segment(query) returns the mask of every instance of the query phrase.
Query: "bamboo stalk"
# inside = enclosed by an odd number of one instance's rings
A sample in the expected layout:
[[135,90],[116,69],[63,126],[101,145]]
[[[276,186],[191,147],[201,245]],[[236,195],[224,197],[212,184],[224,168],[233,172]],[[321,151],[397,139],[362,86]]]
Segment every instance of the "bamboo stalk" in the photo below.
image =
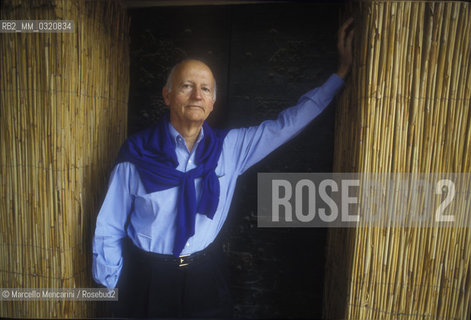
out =
[[[8,0],[1,3],[1,19],[55,20],[62,19],[74,20],[76,32],[67,34],[3,34],[0,40],[0,172],[3,182],[0,191],[0,287],[20,288],[94,287],[90,280],[89,241],[94,218],[115,155],[126,134],[129,53],[128,44],[129,24],[122,4],[114,1],[85,2],[79,1],[37,1],[33,3],[16,0]],[[65,301],[22,301],[0,303],[0,317],[40,318],[59,317],[93,317],[94,304]]]
[[[351,78],[340,99],[337,112],[334,169],[340,172],[355,172],[464,173],[470,173],[471,122],[470,107],[471,41],[470,4],[465,2],[413,1],[357,1],[355,56]],[[430,222],[420,223],[417,228],[397,229],[391,220],[389,227],[382,228],[370,226],[354,230],[329,231],[328,265],[337,259],[352,267],[347,269],[346,304],[330,298],[332,289],[326,288],[325,315],[327,319],[339,318],[338,314],[345,314],[346,319],[469,319],[471,288],[467,283],[470,276],[471,234],[468,228],[438,228]],[[470,201],[457,200],[447,209],[456,213],[461,225],[469,225]],[[404,206],[395,194],[384,197],[384,204],[397,212],[412,205],[411,200]],[[470,182],[446,173],[463,190],[470,190]],[[425,205],[425,193],[421,192],[417,200],[419,210]],[[347,251],[343,243],[336,243],[336,236],[353,244]],[[334,272],[327,275],[326,285],[333,282]],[[437,205],[442,199],[434,198],[432,207]]]

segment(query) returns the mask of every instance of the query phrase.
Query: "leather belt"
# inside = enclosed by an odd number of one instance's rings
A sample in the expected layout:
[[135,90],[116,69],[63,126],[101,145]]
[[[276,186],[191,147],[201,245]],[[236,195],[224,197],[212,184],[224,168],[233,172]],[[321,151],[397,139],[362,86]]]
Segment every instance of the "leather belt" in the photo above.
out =
[[209,255],[209,251],[208,248],[194,253],[189,255],[184,255],[177,257],[172,255],[160,254],[152,252],[145,251],[133,245],[140,253],[155,261],[163,262],[173,264],[179,267],[184,267],[190,265],[203,258]]

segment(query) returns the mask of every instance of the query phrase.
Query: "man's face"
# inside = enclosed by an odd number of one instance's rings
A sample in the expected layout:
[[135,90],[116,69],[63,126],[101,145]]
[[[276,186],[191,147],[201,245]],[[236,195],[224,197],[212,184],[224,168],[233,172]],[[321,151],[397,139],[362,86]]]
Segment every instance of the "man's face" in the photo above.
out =
[[163,89],[163,96],[165,104],[170,106],[170,119],[172,124],[181,125],[195,124],[202,125],[203,121],[207,118],[213,109],[214,101],[214,79],[211,70],[203,62],[192,60],[188,60],[177,66],[174,72],[172,84],[170,92],[165,86]]

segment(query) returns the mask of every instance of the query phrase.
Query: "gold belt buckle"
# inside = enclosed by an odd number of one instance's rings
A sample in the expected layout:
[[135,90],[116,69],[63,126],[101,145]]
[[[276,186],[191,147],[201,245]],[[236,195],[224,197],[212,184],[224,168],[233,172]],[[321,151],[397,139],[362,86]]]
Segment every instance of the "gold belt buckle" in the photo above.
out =
[[179,257],[179,263],[178,267],[182,267],[187,265],[190,263],[187,263],[185,257],[187,257],[191,255],[189,254],[187,255],[183,255]]

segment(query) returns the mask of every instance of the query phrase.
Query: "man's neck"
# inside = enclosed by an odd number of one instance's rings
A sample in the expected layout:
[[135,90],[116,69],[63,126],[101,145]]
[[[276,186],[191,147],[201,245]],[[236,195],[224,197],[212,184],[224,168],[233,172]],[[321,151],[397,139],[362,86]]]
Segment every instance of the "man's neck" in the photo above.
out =
[[176,130],[184,139],[188,149],[191,152],[197,140],[201,130],[202,126],[203,123],[199,124],[190,123],[188,124],[184,124],[180,123],[177,121],[171,121],[173,120],[169,121]]

